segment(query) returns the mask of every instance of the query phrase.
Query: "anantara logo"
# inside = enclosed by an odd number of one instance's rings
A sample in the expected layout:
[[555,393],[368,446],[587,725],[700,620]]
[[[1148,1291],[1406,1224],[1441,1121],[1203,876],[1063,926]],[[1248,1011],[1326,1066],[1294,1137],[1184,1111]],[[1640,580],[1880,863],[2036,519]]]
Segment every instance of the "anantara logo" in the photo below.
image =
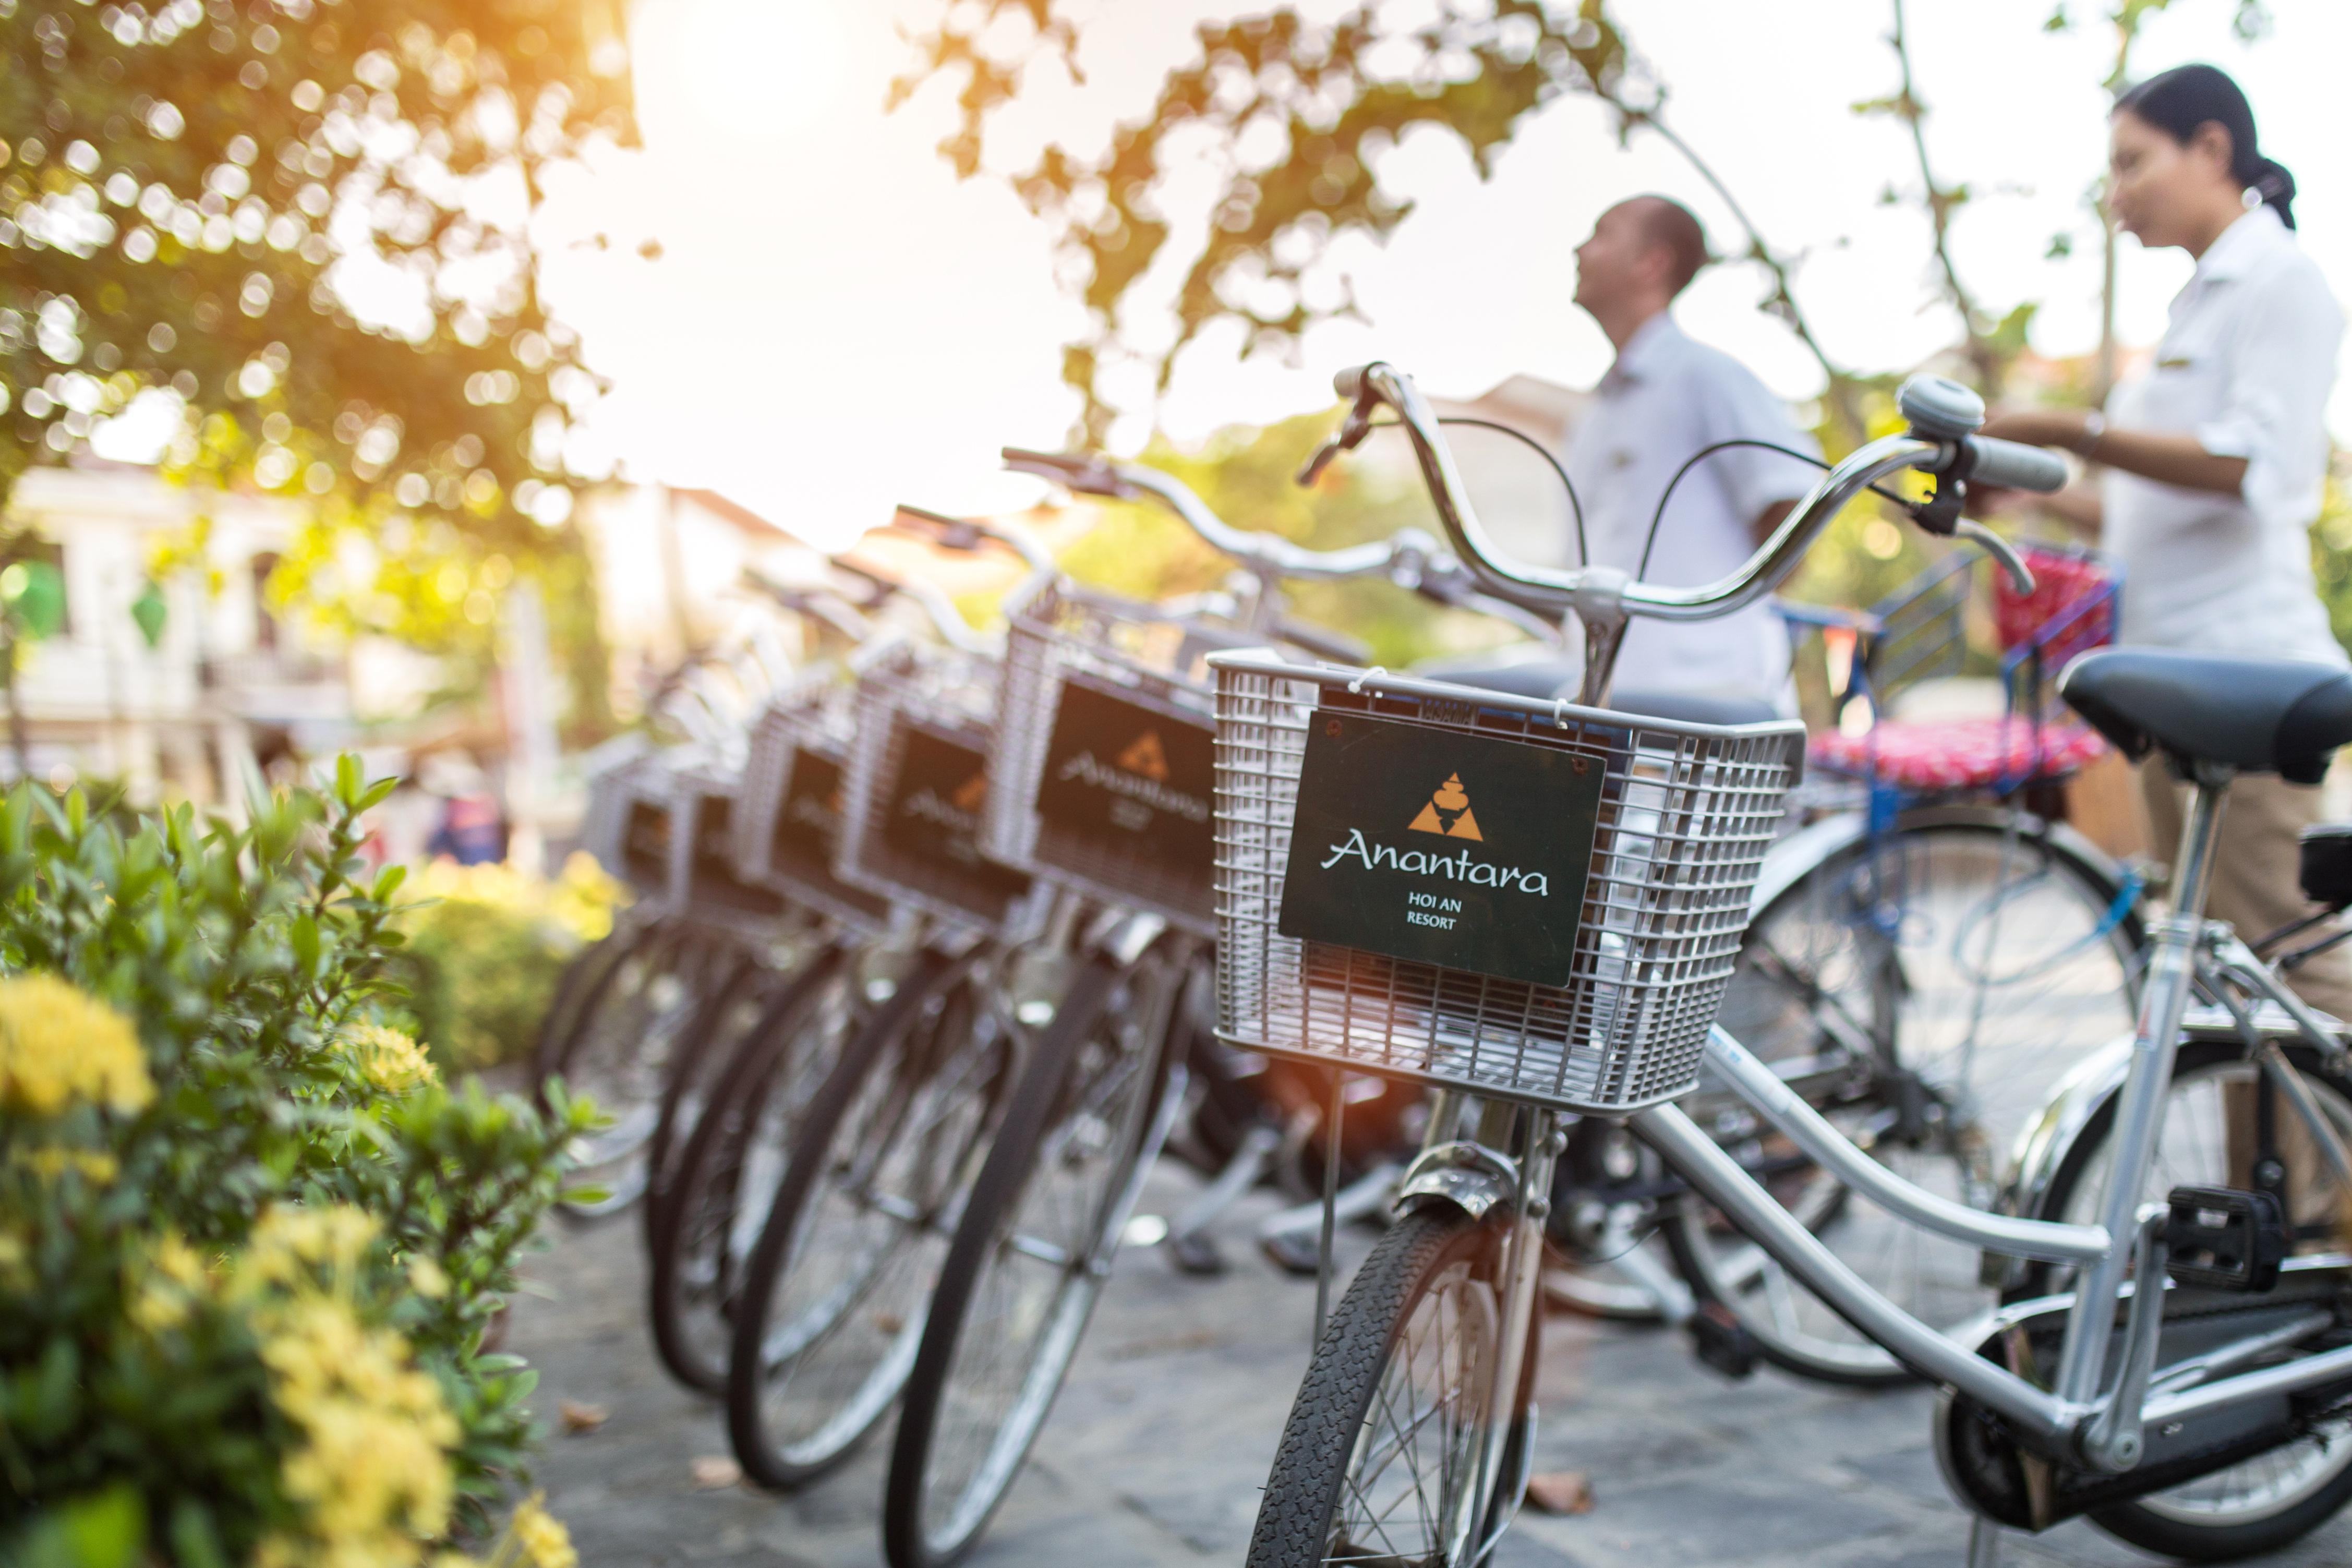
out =
[[1148,729],[1117,758],[1117,764],[1120,769],[1164,784],[1169,779],[1169,768],[1163,746],[1157,731]]
[[1170,814],[1195,823],[1206,823],[1211,816],[1209,804],[1202,795],[1171,786],[1167,756],[1157,731],[1148,731],[1120,752],[1112,764],[1107,767],[1092,751],[1084,751],[1061,762],[1050,776],[1058,783],[1079,782],[1124,798],[1108,808],[1109,821],[1116,826],[1138,832],[1152,826],[1151,811]]
[[1306,737],[1277,929],[1279,934],[1538,984],[1559,985],[1571,972],[1604,774],[1584,756],[1458,731],[1328,710],[1318,713]]
[[786,813],[788,819],[806,826],[830,832],[837,829],[844,805],[842,790],[837,786],[823,796],[814,794],[795,795],[790,803]]
[[1214,732],[1205,715],[1180,712],[1133,690],[1115,690],[1073,676],[1062,689],[1034,799],[1046,855],[1064,852],[1050,846],[1081,842],[1087,856],[1102,853],[1154,863],[1154,875],[1180,869],[1204,886],[1213,854]]
[[1483,842],[1483,837],[1458,773],[1450,775],[1409,825],[1410,830]]
[[906,798],[902,810],[905,816],[926,819],[965,835],[977,830],[977,816],[986,800],[988,779],[985,770],[973,773],[944,797],[929,786],[920,788]]

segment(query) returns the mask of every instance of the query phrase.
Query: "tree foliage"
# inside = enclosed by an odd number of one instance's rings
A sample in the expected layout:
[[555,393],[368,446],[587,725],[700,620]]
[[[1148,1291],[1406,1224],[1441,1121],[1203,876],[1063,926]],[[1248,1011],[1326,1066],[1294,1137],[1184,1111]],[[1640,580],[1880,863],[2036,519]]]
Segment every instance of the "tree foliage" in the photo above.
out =
[[[1294,343],[1313,324],[1355,312],[1343,289],[1330,300],[1315,299],[1307,277],[1340,235],[1387,236],[1412,209],[1381,189],[1373,166],[1379,153],[1417,127],[1439,127],[1460,137],[1485,174],[1528,114],[1566,90],[1613,93],[1628,64],[1623,39],[1598,0],[1560,17],[1537,0],[1497,0],[1489,16],[1446,11],[1428,26],[1395,33],[1374,5],[1358,5],[1326,26],[1288,6],[1199,28],[1200,57],[1170,71],[1149,113],[1119,126],[1097,155],[1053,145],[1015,183],[1025,203],[1054,227],[1058,258],[1074,278],[1089,317],[1088,334],[1066,351],[1065,378],[1086,396],[1085,434],[1099,440],[1115,412],[1101,395],[1105,370],[1143,358],[1164,387],[1176,355],[1213,322],[1236,320],[1245,331],[1244,354]],[[961,123],[941,150],[967,175],[981,169],[988,115],[1017,92],[1037,58],[1072,61],[1077,33],[1045,0],[987,0],[948,9],[937,29],[919,39],[921,65],[893,90],[901,100],[934,73],[962,77]],[[1127,305],[1135,287],[1177,235],[1159,205],[1159,182],[1171,164],[1205,139],[1222,166],[1223,184],[1202,247],[1178,290],[1176,341],[1148,355],[1134,346]],[[1016,13],[1031,29],[1012,46],[992,43]]]
[[461,611],[473,582],[443,597],[452,563],[469,578],[494,553],[524,563],[573,554],[566,435],[600,391],[572,332],[548,314],[536,288],[529,224],[547,170],[596,137],[634,136],[617,5],[602,0],[0,0],[0,33],[12,65],[0,75],[0,497],[28,463],[63,460],[141,395],[176,396],[185,412],[171,462],[187,475],[307,499],[328,533],[366,532],[392,563],[384,584],[323,583],[361,619],[448,644],[488,635]]

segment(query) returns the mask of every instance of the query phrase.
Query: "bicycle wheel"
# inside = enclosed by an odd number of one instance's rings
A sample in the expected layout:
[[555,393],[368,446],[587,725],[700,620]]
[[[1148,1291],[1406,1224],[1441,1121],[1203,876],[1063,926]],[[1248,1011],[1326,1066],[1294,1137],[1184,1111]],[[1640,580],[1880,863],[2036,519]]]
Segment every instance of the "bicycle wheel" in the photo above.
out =
[[1555,1168],[1551,1212],[1547,1222],[1547,1263],[1542,1278],[1543,1297],[1552,1306],[1616,1321],[1655,1323],[1665,1320],[1669,1308],[1668,1291],[1679,1288],[1667,1272],[1675,1267],[1672,1253],[1657,1231],[1661,1206],[1677,1197],[1680,1185],[1653,1152],[1620,1125],[1587,1118],[1570,1129],[1568,1148]]
[[[1906,1180],[1952,1200],[1987,1207],[1995,1197],[1998,1159],[2060,1077],[2085,1053],[2130,1028],[2137,1004],[2138,926],[2129,897],[2100,867],[2025,817],[1976,811],[1919,814],[1832,855],[1776,898],[1752,922],[1720,1021],[1855,1143]],[[1979,1252],[1859,1202],[1717,1080],[1706,1079],[1685,1109],[1848,1266],[1895,1303],[1933,1327],[1954,1327],[1992,1303],[1979,1278]],[[1685,1193],[1667,1216],[1667,1237],[1693,1289],[1727,1308],[1769,1361],[1801,1374],[1846,1384],[1889,1385],[1912,1380],[1909,1372],[1797,1282],[1703,1200]]]
[[597,1005],[620,968],[638,947],[656,937],[658,921],[630,921],[625,915],[606,936],[580,952],[565,968],[535,1037],[530,1058],[533,1085],[543,1084],[557,1068],[571,1039]]
[[1009,1063],[1010,1041],[976,1003],[975,963],[933,959],[929,969],[860,1031],[813,1102],[744,1271],[744,1288],[736,1304],[726,1390],[730,1438],[748,1476],[780,1489],[805,1485],[846,1456],[887,1409],[904,1382],[951,1216],[976,1165]]
[[1479,1441],[1486,1427],[1505,1309],[1500,1280],[1502,1234],[1451,1208],[1430,1206],[1407,1215],[1380,1239],[1333,1310],[1288,1416],[1245,1557],[1246,1568],[1309,1568],[1330,1563],[1451,1565],[1466,1562],[1475,1527],[1492,1512],[1492,1499],[1475,1497]]
[[664,1084],[646,1152],[646,1199],[640,1206],[649,1254],[663,1245],[662,1233],[680,1164],[707,1109],[747,1039],[772,1028],[812,981],[834,961],[834,950],[828,943],[791,967],[779,967],[772,954],[757,954],[733,974],[683,1032]]
[[[2340,1416],[2317,1426],[2307,1436],[2188,1484],[2090,1515],[2095,1525],[2144,1550],[2197,1561],[2225,1561],[2282,1548],[2324,1523],[2352,1500],[2352,1417]],[[2156,1154],[2142,1184],[2143,1202],[2160,1202],[2175,1185],[2252,1186],[2253,1107],[2260,1070],[2233,1041],[2185,1043],[2179,1051]],[[2277,1106],[2277,1154],[2289,1172],[2286,1198],[2294,1253],[2336,1252],[2352,1237],[2352,1210],[2309,1135],[2290,1109]],[[2040,1211],[2046,1217],[2094,1224],[2111,1165],[2115,1099],[2093,1114],[2056,1170]],[[2327,1073],[2316,1054],[2298,1045],[2287,1053],[2341,1137],[2352,1140],[2352,1085]],[[2066,1289],[2071,1270],[2042,1264],[2031,1288],[2038,1293]]]
[[775,998],[751,1029],[726,1049],[702,1053],[724,1060],[709,1087],[709,1112],[699,1117],[666,1184],[648,1199],[649,1314],[657,1352],[671,1373],[690,1388],[717,1394],[726,1387],[732,1306],[746,1256],[793,1147],[799,1121],[838,1060],[843,1040],[859,1017],[854,978],[839,949],[829,948]]
[[1009,1489],[1056,1394],[1106,1277],[1120,1228],[1165,1118],[1158,1114],[1169,1088],[1168,1011],[1180,966],[1157,948],[1126,969],[1098,955],[1080,967],[1018,1080],[945,1259],[908,1384],[886,1491],[883,1542],[893,1568],[942,1568],[969,1552]]
[[711,998],[748,959],[740,949],[672,922],[622,963],[596,1009],[585,1017],[549,1071],[563,1078],[573,1092],[594,1101],[608,1124],[577,1141],[572,1152],[576,1179],[606,1194],[597,1202],[561,1205],[569,1217],[589,1219],[618,1212],[643,1196],[646,1180],[646,1160],[674,1056]]

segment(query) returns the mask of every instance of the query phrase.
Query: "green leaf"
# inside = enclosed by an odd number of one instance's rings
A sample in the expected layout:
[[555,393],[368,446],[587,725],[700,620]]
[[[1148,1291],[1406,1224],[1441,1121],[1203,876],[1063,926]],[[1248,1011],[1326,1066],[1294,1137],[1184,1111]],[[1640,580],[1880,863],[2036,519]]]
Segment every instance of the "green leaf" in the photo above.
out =
[[98,1493],[69,1501],[36,1519],[9,1559],[26,1568],[132,1568],[145,1543],[145,1507],[137,1490],[124,1483]]
[[232,1568],[227,1553],[222,1545],[212,1509],[194,1498],[183,1498],[173,1508],[168,1534],[178,1568]]

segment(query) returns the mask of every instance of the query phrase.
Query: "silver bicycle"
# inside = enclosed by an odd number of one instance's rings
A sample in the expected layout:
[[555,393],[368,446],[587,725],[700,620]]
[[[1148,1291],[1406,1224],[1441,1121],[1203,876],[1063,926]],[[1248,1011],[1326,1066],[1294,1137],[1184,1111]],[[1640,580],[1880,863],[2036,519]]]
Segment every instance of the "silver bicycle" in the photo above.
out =
[[[1566,1114],[1621,1121],[1786,1273],[1906,1366],[1944,1387],[1935,1434],[1948,1483],[1979,1521],[1971,1557],[1990,1563],[1998,1526],[2037,1530],[2078,1514],[2139,1543],[2213,1560],[2272,1549],[2319,1525],[2352,1496],[2352,1264],[2338,1233],[2352,1189],[2350,1082],[2338,1034],[2202,908],[2228,784],[2242,770],[2310,778],[2352,733],[2352,679],[2325,667],[2137,651],[2087,655],[2066,673],[2063,695],[2126,752],[2162,752],[2195,786],[2176,870],[2176,914],[2159,923],[2121,1085],[2070,1100],[2084,1119],[2042,1133],[2071,1147],[2070,1199],[2036,1215],[1985,1212],[1909,1184],[1847,1139],[1784,1077],[1715,1024],[1767,846],[1803,753],[1797,725],[1670,723],[1608,709],[1610,672],[1629,616],[1704,621],[1770,593],[1841,508],[1880,477],[1915,468],[1937,481],[1913,515],[1932,532],[1967,535],[2031,581],[2006,542],[1959,515],[1969,483],[2053,490],[2065,475],[2052,455],[1974,436],[1982,405],[1956,384],[1915,378],[1899,399],[1909,430],[1869,443],[1837,466],[1739,572],[1700,588],[1662,588],[1603,568],[1547,573],[1501,560],[1475,519],[1431,410],[1405,375],[1378,363],[1339,378],[1352,409],[1327,453],[1357,445],[1384,406],[1402,422],[1444,526],[1486,592],[1581,626],[1588,658],[1580,701],[1543,701],[1243,653],[1217,655],[1219,1035],[1239,1047],[1419,1081],[1438,1089],[1427,1141],[1402,1184],[1399,1213],[1327,1323],[1284,1433],[1247,1559],[1254,1568],[1337,1563],[1470,1565],[1486,1560],[1514,1514],[1531,1456],[1542,1230]],[[1677,1107],[1703,1068],[1805,1159],[1909,1226],[2023,1263],[2049,1292],[1942,1332],[1875,1292],[1715,1137]],[[2193,998],[2217,1009],[2223,1039],[2181,1045]]]

